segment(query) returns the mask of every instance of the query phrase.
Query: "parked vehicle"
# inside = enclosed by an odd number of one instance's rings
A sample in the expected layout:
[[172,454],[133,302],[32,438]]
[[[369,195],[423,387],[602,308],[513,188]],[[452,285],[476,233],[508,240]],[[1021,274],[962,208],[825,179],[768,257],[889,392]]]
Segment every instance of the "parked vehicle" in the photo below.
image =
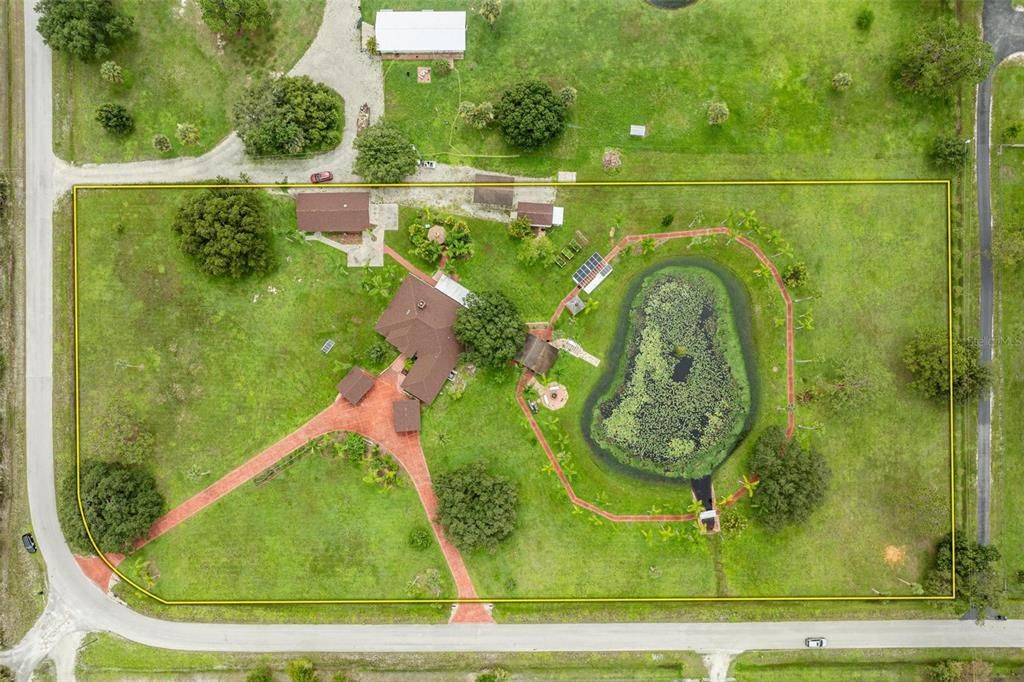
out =
[[36,553],[38,548],[31,533],[27,533],[22,535],[22,542],[25,549],[28,553]]
[[809,637],[805,639],[805,646],[809,648],[825,648],[827,645],[827,640],[822,637]]
[[328,171],[323,171],[312,174],[310,177],[310,182],[315,184],[329,182],[334,179],[332,172]]

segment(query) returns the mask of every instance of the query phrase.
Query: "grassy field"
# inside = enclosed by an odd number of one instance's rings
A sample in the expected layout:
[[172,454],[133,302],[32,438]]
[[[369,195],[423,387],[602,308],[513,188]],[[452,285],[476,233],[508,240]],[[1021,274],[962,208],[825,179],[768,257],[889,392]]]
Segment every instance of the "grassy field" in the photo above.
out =
[[[689,652],[562,654],[558,653],[508,654],[394,654],[318,655],[304,657],[315,663],[323,680],[333,673],[345,672],[355,679],[378,682],[395,682],[414,679],[435,682],[471,679],[473,674],[487,669],[502,668],[515,674],[515,680],[532,681],[571,680],[640,680],[665,681],[701,677],[705,670],[699,655]],[[89,635],[80,652],[77,669],[78,678],[94,682],[127,679],[173,679],[188,675],[210,680],[237,680],[243,673],[261,665],[270,665],[276,672],[283,672],[288,660],[299,656],[200,653],[162,650],[143,646],[106,634]]]
[[[367,270],[346,268],[346,255],[320,244],[303,241],[295,230],[294,203],[282,197],[273,198],[271,215],[278,268],[268,275],[236,281],[212,280],[198,271],[179,250],[170,224],[183,193],[158,190],[84,191],[79,197],[79,310],[81,445],[83,456],[98,456],[92,445],[108,404],[119,396],[131,403],[156,435],[158,457],[167,463],[156,471],[169,505],[174,506],[306,421],[335,398],[335,385],[353,363],[369,364],[363,354],[377,337],[371,328],[386,301],[365,295],[360,287]],[[338,343],[328,355],[319,350],[329,337]]]
[[[780,229],[794,254],[777,258],[780,266],[797,259],[807,263],[820,298],[797,304],[797,316],[812,311],[814,329],[796,333],[797,392],[810,388],[817,376],[848,355],[865,354],[881,357],[887,381],[873,405],[837,414],[813,403],[798,408],[799,437],[808,439],[828,457],[834,473],[832,492],[825,507],[805,526],[773,535],[751,527],[737,537],[691,544],[680,528],[619,526],[574,512],[512,401],[514,374],[480,375],[459,399],[443,398],[425,415],[424,446],[434,472],[481,457],[518,482],[525,498],[518,534],[494,554],[476,553],[466,559],[484,594],[547,596],[555,592],[615,595],[624,593],[733,595],[905,594],[927,567],[933,544],[949,527],[948,418],[943,406],[922,402],[907,387],[899,356],[903,343],[919,328],[941,330],[945,323],[945,192],[942,186],[778,188],[566,188],[558,200],[566,206],[566,227],[555,231],[555,240],[563,244],[577,227],[591,241],[590,247],[605,252],[611,225],[616,237],[659,230],[659,219],[668,212],[678,216],[672,227],[685,228],[694,214],[706,216],[694,225],[715,224],[733,209],[755,209],[763,221]],[[784,341],[776,320],[783,314],[777,290],[751,274],[758,264],[744,248],[711,241],[696,245],[677,239],[647,255],[627,254],[616,261],[613,276],[590,297],[591,313],[561,320],[557,333],[574,338],[598,357],[606,356],[616,324],[608,320],[618,310],[631,277],[664,258],[689,255],[712,256],[748,285],[763,401],[754,434],[770,423],[784,424]],[[688,488],[626,478],[593,458],[579,433],[580,410],[600,371],[572,358],[562,357],[550,376],[569,387],[570,404],[556,415],[540,417],[549,440],[567,453],[574,488],[582,497],[617,513],[683,512],[690,501]],[[568,269],[521,266],[512,259],[513,244],[498,225],[475,225],[474,240],[506,251],[457,265],[463,283],[472,290],[510,281],[509,293],[533,318],[545,316],[571,287]],[[749,450],[750,439],[715,473],[719,495],[735,491]],[[899,548],[904,560],[890,566],[883,559],[888,546]],[[399,231],[391,244],[401,251],[406,246]],[[895,429],[889,414],[908,415]],[[831,548],[834,561],[822,561],[822,548]],[[488,268],[476,272],[471,266],[481,259]],[[615,557],[592,563],[588,556]],[[682,558],[688,570],[676,573]]]
[[[466,55],[452,75],[417,85],[414,62],[392,62],[386,65],[387,118],[407,131],[426,157],[545,177],[557,170],[579,171],[581,180],[602,178],[601,158],[607,148],[622,150],[621,177],[640,179],[786,177],[920,177],[933,175],[924,152],[935,134],[954,125],[953,113],[943,102],[922,100],[897,92],[891,82],[894,54],[916,26],[941,12],[941,2],[896,0],[870,3],[876,18],[868,33],[854,28],[861,2],[831,2],[828,11],[819,11],[798,0],[780,0],[769,5],[705,0],[683,11],[664,11],[640,2],[574,0],[560,3],[508,3],[492,30],[474,11],[470,11]],[[523,154],[507,147],[496,130],[480,132],[457,125],[458,102],[497,101],[504,88],[524,78],[540,78],[557,89],[568,84],[578,89],[578,100],[563,136],[544,150]],[[362,3],[364,20],[373,22],[375,9],[467,8],[461,0],[369,0]],[[720,129],[706,125],[705,106],[712,99],[724,99],[732,113]],[[850,71],[855,85],[840,95],[829,86],[833,73]],[[628,138],[629,124],[647,124],[650,135],[641,140]]]
[[742,654],[736,658],[729,673],[742,682],[839,682],[850,680],[869,682],[929,682],[929,668],[946,660],[961,661],[982,660],[992,664],[994,673],[1004,675],[1018,673],[1024,666],[1024,657],[1018,652],[1005,650],[967,649],[936,649],[930,650],[889,649],[881,650],[846,651],[834,650],[807,652],[751,652]]
[[[111,162],[203,154],[221,141],[231,130],[229,115],[232,104],[247,84],[272,72],[287,72],[305,51],[317,33],[323,14],[324,0],[271,0],[274,23],[262,36],[231,38],[222,48],[202,20],[197,3],[172,0],[117,0],[116,5],[134,20],[134,36],[116,48],[110,58],[125,68],[125,83],[111,86],[99,77],[99,64],[84,64],[54,52],[54,147],[59,157],[76,163]],[[135,132],[123,138],[107,134],[94,119],[96,107],[108,101],[124,105],[135,118]],[[201,141],[195,146],[182,146],[175,137],[176,124],[184,122],[198,125]],[[152,148],[152,137],[159,133],[170,137],[173,149],[165,155]]]
[[[1017,572],[1024,569],[1024,521],[1019,512],[1021,487],[1024,483],[1024,463],[1020,456],[1024,443],[1024,426],[1017,417],[1024,408],[1024,376],[1019,372],[1024,363],[1024,302],[1020,297],[1021,267],[1000,266],[996,263],[996,351],[994,364],[995,408],[993,427],[993,471],[994,489],[991,521],[993,540],[1003,554],[1008,587],[1013,597],[1024,597],[1024,584],[1017,579]],[[1024,149],[1004,148],[1001,153],[993,149],[992,178],[994,232],[1024,228]],[[1012,122],[1021,122],[1021,112],[1024,107],[1024,64],[1012,63],[999,67],[994,85],[993,145],[1001,142],[1004,131]]]
[[[282,599],[349,598],[408,598],[453,597],[455,593],[447,566],[436,543],[420,553],[408,546],[409,531],[415,527],[428,528],[428,521],[411,482],[402,477],[402,486],[385,491],[363,480],[364,468],[343,459],[309,453],[277,477],[259,486],[248,484],[150,544],[124,564],[125,572],[139,583],[140,570],[149,564],[161,574],[151,589],[165,599],[264,599],[269,595]],[[410,584],[418,576],[424,577],[436,571],[438,594],[417,590]]]

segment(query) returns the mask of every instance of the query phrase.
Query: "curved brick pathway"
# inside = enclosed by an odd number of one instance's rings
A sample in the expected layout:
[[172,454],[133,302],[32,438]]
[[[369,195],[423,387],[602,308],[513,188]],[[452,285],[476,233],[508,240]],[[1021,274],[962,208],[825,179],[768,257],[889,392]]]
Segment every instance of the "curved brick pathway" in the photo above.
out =
[[[516,395],[517,401],[562,485],[572,503],[614,522],[689,522],[695,520],[695,514],[671,515],[622,515],[609,512],[590,502],[578,497],[523,397],[523,391],[532,376],[531,371],[525,371],[518,385]],[[792,438],[795,428],[795,381],[793,303],[791,296],[777,268],[768,256],[753,241],[738,235],[736,241],[752,252],[764,266],[770,270],[785,305],[787,381],[787,437]],[[733,235],[732,230],[726,227],[717,227],[624,236],[602,261],[602,265],[609,263],[625,248],[648,238],[663,241],[712,235]],[[558,305],[549,321],[549,330],[553,328],[570,300],[581,292],[581,288],[577,286],[572,289]],[[725,506],[730,506],[746,494],[746,489],[741,487],[725,500]]]
[[340,398],[301,427],[218,480],[157,520],[146,537],[136,544],[137,548],[162,535],[211,504],[239,487],[290,453],[316,437],[336,431],[356,432],[375,442],[396,458],[413,483],[453,577],[457,590],[458,602],[450,622],[494,623],[488,608],[483,602],[461,601],[479,599],[460,552],[446,539],[440,526],[436,521],[437,501],[418,433],[397,433],[394,429],[392,406],[393,401],[406,398],[399,388],[400,373],[390,368],[376,378],[374,386],[357,407]]

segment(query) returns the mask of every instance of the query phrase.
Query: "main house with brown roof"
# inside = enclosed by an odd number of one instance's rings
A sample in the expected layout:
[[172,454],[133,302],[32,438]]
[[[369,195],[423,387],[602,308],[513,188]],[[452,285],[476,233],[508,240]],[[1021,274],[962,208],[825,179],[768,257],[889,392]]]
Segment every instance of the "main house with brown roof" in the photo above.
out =
[[297,227],[300,231],[310,233],[329,233],[358,234],[371,227],[370,214],[370,194],[367,190],[357,192],[300,192],[295,195],[296,201]]
[[405,277],[389,305],[377,322],[375,330],[404,355],[415,360],[402,384],[402,389],[408,394],[428,404],[434,400],[457,363],[463,348],[455,338],[453,327],[458,309],[462,307],[459,303],[410,273]]

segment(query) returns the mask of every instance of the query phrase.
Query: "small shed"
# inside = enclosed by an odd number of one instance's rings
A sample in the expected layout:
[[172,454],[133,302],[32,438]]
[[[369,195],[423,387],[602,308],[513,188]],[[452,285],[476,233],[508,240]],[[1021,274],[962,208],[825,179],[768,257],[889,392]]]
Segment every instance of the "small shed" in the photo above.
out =
[[[514,187],[510,185],[499,186],[483,184],[474,186],[473,203],[507,209],[511,209],[514,204]],[[474,179],[474,183],[513,183],[515,179],[511,176],[477,173]]]
[[530,202],[519,202],[516,206],[516,218],[525,216],[529,219],[532,227],[545,229],[562,225],[564,217],[564,208],[550,204]]
[[353,405],[358,405],[372,387],[374,383],[373,377],[366,371],[359,367],[353,367],[337,385],[338,394]]
[[573,316],[575,316],[582,312],[585,307],[584,303],[579,296],[573,296],[567,303],[567,308]]
[[393,415],[395,432],[400,433],[419,432],[421,427],[420,402],[414,399],[401,399],[393,402]]
[[630,136],[633,137],[642,138],[646,137],[647,130],[645,125],[637,125],[633,124],[635,125],[630,125]]
[[528,333],[524,346],[515,356],[515,361],[537,374],[544,375],[550,370],[558,356],[559,352],[557,348],[535,335]]
[[465,306],[467,296],[472,292],[458,282],[447,275],[442,274],[435,286],[436,289],[461,305]]

